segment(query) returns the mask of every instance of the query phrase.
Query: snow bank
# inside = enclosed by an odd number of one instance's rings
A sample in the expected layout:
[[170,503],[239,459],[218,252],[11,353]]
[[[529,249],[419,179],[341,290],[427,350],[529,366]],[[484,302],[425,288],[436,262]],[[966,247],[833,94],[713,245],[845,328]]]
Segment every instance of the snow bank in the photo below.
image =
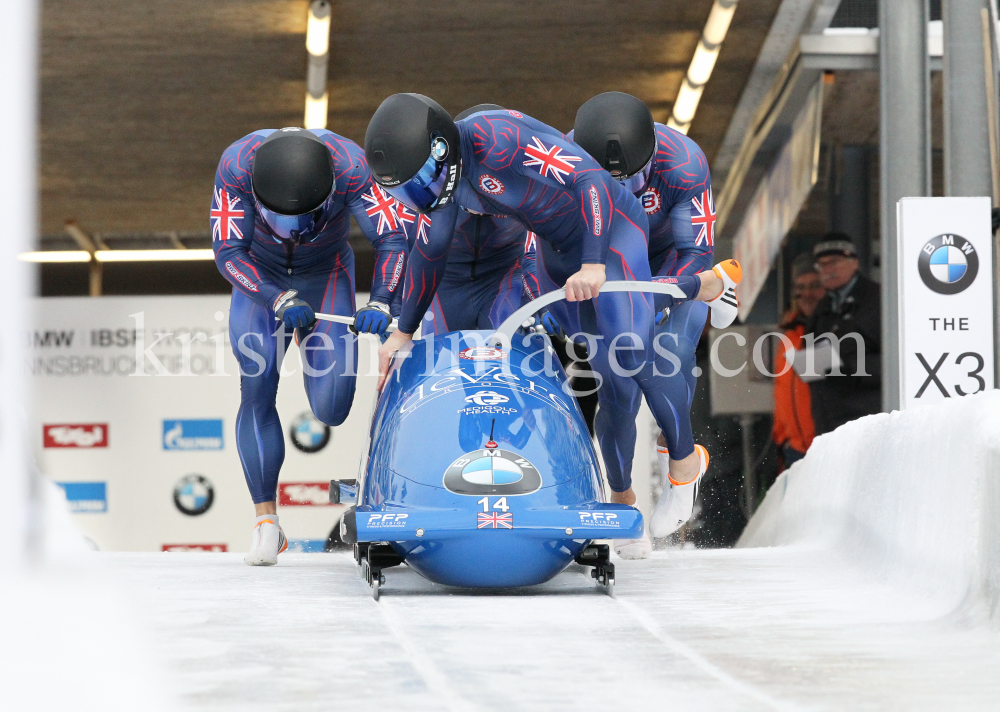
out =
[[129,599],[130,591],[113,577],[98,555],[90,549],[72,520],[63,490],[49,481],[40,481],[39,509],[31,514],[36,522],[36,544],[30,567],[25,573],[0,566],[0,671],[1,709],[22,712],[63,710],[103,712],[140,710],[163,711],[178,709],[154,654],[150,633],[134,610],[136,604]]
[[736,546],[742,547],[794,545],[811,546],[843,557],[874,580],[904,586],[939,602],[948,611],[964,606],[984,609],[995,622],[1000,621],[1000,391],[989,392],[898,412],[868,416],[817,439],[806,457],[777,479]]

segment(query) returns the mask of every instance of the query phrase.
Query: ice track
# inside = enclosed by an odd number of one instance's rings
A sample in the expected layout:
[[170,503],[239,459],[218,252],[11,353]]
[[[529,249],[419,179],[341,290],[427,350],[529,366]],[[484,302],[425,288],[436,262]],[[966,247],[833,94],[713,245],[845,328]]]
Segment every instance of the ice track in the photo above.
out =
[[[66,709],[48,700],[71,700],[74,709],[305,710],[735,710],[1000,710],[1000,391],[938,405],[859,420],[817,440],[806,458],[778,479],[735,550],[662,550],[647,561],[617,561],[616,599],[609,598],[575,566],[541,587],[487,593],[449,589],[429,583],[405,567],[388,569],[381,600],[374,603],[349,554],[283,554],[276,568],[249,568],[238,554],[71,554],[69,568],[50,567],[50,577],[10,589],[0,660],[0,684],[11,671],[12,699],[32,702],[16,709]],[[111,696],[137,703],[115,704]]]
[[1000,643],[995,633],[940,617],[941,611],[918,598],[901,598],[898,592],[830,572],[844,567],[813,551],[790,548],[662,552],[645,562],[618,562],[618,599],[607,598],[584,576],[571,570],[530,592],[493,595],[459,592],[431,585],[406,568],[387,571],[383,599],[373,603],[349,555],[282,555],[278,568],[250,569],[234,554],[110,554],[105,557],[133,591],[132,601],[151,622],[159,657],[166,663],[166,680],[185,709],[240,710],[255,707],[278,710],[381,709],[434,710],[574,710],[600,707],[703,710],[838,709],[995,709],[1000,701]]

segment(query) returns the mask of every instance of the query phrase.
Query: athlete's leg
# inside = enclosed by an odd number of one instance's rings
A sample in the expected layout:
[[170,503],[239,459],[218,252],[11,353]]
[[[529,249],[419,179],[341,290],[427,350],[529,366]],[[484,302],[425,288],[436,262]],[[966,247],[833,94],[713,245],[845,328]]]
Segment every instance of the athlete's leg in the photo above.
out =
[[[631,469],[636,435],[635,420],[640,404],[640,388],[627,373],[643,366],[650,338],[651,326],[633,327],[633,323],[652,325],[651,297],[641,293],[604,293],[595,300],[573,303],[562,301],[552,303],[550,310],[569,335],[581,334],[576,341],[588,345],[590,367],[598,374],[600,406],[595,424],[598,441],[604,461],[612,501],[633,504],[636,500],[631,488]],[[543,240],[537,254],[537,272],[543,291],[549,292],[561,286],[569,276],[579,269],[579,253],[557,253]],[[649,268],[641,252],[637,253],[635,269],[631,269],[614,243],[606,267],[607,280],[642,279],[649,281]],[[641,225],[633,225],[629,237],[645,243]],[[610,348],[619,334],[625,335],[614,343],[617,368],[612,368]],[[637,351],[628,350],[633,346],[639,346]],[[635,339],[627,335],[635,333]]]
[[435,337],[449,332],[485,328],[479,325],[479,313],[490,301],[495,292],[495,280],[481,279],[472,282],[466,274],[452,276],[447,271],[436,293],[428,314],[433,315],[431,321],[425,316],[424,329],[432,328]]
[[[312,411],[319,420],[333,427],[343,423],[350,411],[355,394],[357,366],[357,337],[350,332],[347,325],[326,321],[318,321],[313,329],[300,332],[299,344],[304,373],[304,384]],[[328,273],[297,276],[292,282],[300,295],[315,311],[350,316],[355,310],[353,253],[348,248],[340,253],[335,260],[332,271]]]
[[[632,378],[615,373],[611,366],[610,352],[605,339],[590,341],[596,347],[590,350],[589,365],[599,376],[600,387],[597,392],[599,406],[595,421],[595,431],[604,461],[608,484],[612,492],[612,501],[618,501],[617,495],[625,494],[624,499],[632,499],[627,504],[632,504],[636,500],[631,490],[631,475],[635,441],[637,436],[636,421],[641,402],[641,390]],[[583,303],[580,308],[582,332],[590,334],[599,334],[595,310],[591,304]],[[620,346],[627,346],[631,343],[626,340]]]
[[[598,333],[604,334],[610,369],[618,379],[629,375],[642,391],[657,423],[663,431],[678,469],[677,476],[686,477],[689,469],[695,470],[687,480],[697,475],[698,461],[690,435],[687,382],[680,371],[693,369],[693,362],[685,368],[670,339],[661,338],[654,344],[652,296],[632,293],[603,294],[596,301],[595,309]],[[606,268],[609,280],[618,279],[648,281],[650,277],[644,237],[638,224],[621,213],[615,214],[626,219],[616,221]],[[630,462],[634,454],[634,438],[622,433],[616,441],[622,461]],[[633,345],[642,347],[629,350],[622,348]]]
[[[690,407],[697,384],[697,378],[695,368],[695,352],[708,315],[708,308],[705,303],[694,301],[676,305],[670,309],[669,316],[655,329],[658,342],[677,357],[679,363],[671,365],[671,371],[666,378],[683,381],[685,389],[674,388],[669,391],[678,399],[671,403],[679,414],[677,441],[681,443],[681,451],[687,451],[686,442],[692,442],[690,419]],[[659,444],[667,447],[667,439],[661,434]]]
[[480,309],[479,316],[479,328],[483,329],[496,328],[508,317],[524,304],[526,300],[521,266],[519,261],[513,264],[507,272],[502,274],[496,281],[497,285],[494,291],[493,298]]
[[233,290],[229,323],[231,343],[241,371],[241,402],[236,421],[236,444],[246,480],[258,515],[274,514],[278,475],[284,456],[284,440],[275,404],[282,353],[290,338],[289,333],[282,345],[274,335],[278,326],[270,309],[256,303],[239,291]]

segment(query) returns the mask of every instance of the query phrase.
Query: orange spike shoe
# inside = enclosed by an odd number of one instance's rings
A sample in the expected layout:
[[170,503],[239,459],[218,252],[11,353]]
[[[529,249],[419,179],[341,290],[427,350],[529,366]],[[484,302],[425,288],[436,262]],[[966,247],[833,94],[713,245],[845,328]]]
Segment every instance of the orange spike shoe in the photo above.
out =
[[668,475],[670,485],[669,489],[665,489],[661,495],[650,522],[649,530],[653,537],[666,537],[678,530],[690,519],[697,498],[700,481],[707,470],[710,458],[706,449],[700,445],[695,445],[695,451],[699,457],[699,472],[691,481],[681,483]]
[[718,296],[707,302],[711,311],[711,323],[714,328],[725,328],[732,324],[738,313],[738,300],[736,294],[736,287],[742,279],[742,268],[736,259],[722,261],[713,267],[712,271],[719,277],[723,284],[723,289]]

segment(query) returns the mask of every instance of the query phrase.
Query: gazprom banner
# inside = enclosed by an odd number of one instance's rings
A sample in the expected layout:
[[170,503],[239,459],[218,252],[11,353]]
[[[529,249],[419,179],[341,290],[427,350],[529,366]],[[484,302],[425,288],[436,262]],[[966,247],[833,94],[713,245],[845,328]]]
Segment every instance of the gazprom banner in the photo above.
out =
[[[29,428],[39,470],[62,486],[80,529],[102,550],[241,551],[249,545],[254,512],[235,445],[235,423],[240,401],[240,372],[232,351],[228,326],[229,296],[56,298],[35,299],[33,328],[25,337],[28,348],[24,370],[35,396]],[[343,508],[328,504],[328,480],[355,477],[368,430],[377,366],[371,367],[377,341],[372,337],[360,337],[357,392],[351,414],[342,425],[331,429],[313,417],[303,386],[298,348],[291,344],[282,364],[277,406],[287,445],[278,487],[282,508],[281,523],[294,549],[321,548]]]
[[900,344],[899,359],[901,408],[973,394],[996,387],[994,376],[994,278],[992,264],[991,204],[990,198],[904,198],[897,204]]

